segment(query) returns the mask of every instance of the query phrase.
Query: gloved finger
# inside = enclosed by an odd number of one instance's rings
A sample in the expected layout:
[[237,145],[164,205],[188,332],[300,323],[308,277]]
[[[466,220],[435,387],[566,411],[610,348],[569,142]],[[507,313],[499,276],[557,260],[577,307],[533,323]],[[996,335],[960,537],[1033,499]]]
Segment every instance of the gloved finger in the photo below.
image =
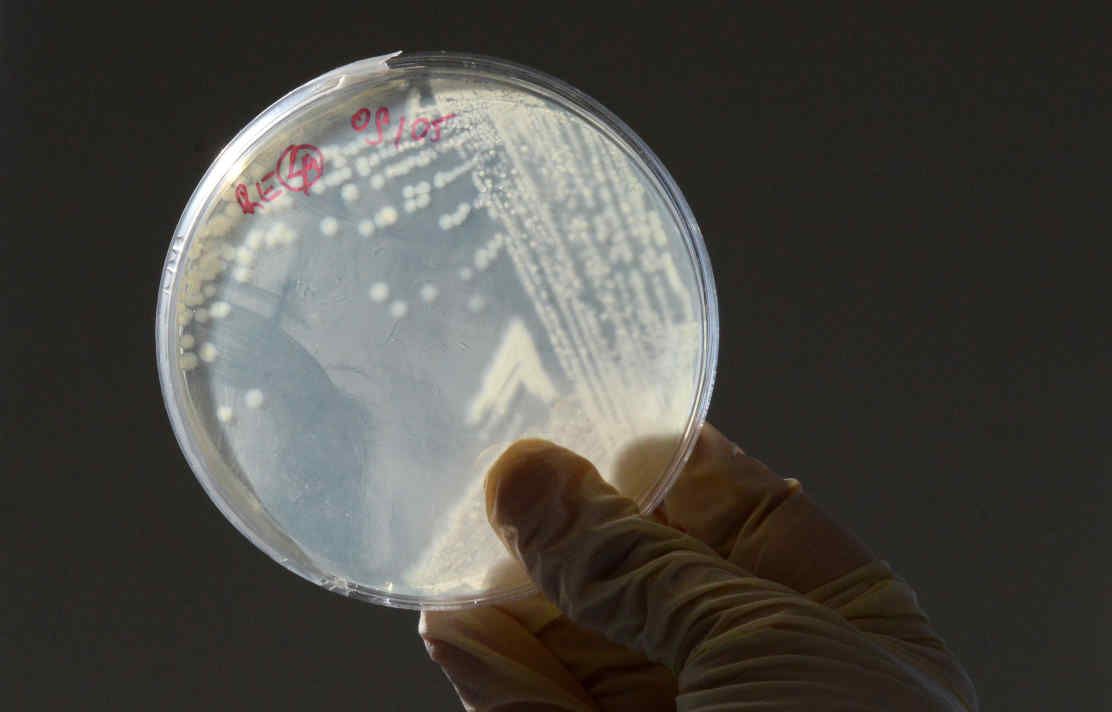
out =
[[587,629],[572,622],[540,594],[523,599],[498,605],[500,609],[517,620],[541,642],[579,682],[600,710],[607,712],[674,710],[676,683],[674,674],[664,666],[650,661],[640,653],[611,641],[595,631]]
[[[540,594],[478,610],[424,612],[418,629],[433,659],[441,665],[464,701],[476,709],[500,709],[510,701],[550,705],[560,710],[588,698],[601,712],[663,712],[675,709],[676,681],[671,671],[624,646],[614,643],[597,633],[574,624]],[[520,631],[525,631],[551,655],[542,654],[531,641],[521,642]],[[580,685],[572,686],[567,674]]]
[[565,616],[560,616],[538,634],[538,639],[562,661],[581,684],[602,712],[670,712],[674,710],[677,691],[677,681],[673,672],[663,665],[649,660],[641,653],[623,645],[613,642],[598,632],[575,624]]
[[721,557],[699,540],[640,516],[635,505],[604,482],[589,462],[570,451],[541,440],[522,440],[510,447],[494,465],[485,479],[488,518],[511,552],[518,556],[537,585],[571,620],[605,634],[609,639],[643,651],[650,659],[663,662],[679,673],[691,653],[728,628],[750,626],[756,629],[785,617],[818,620],[832,635],[852,636],[858,633],[832,610],[808,600],[785,586],[752,575]]
[[[574,624],[539,593],[523,598],[495,604],[496,608],[518,622],[522,628],[535,637],[580,684],[599,709],[606,712],[636,709],[640,712],[674,709],[676,683],[674,674],[664,666],[648,661],[642,654],[612,642],[595,632]],[[490,573],[490,581],[498,582],[528,580],[528,575],[516,558],[503,563]],[[438,631],[453,625],[456,613],[446,612],[435,615],[429,628],[432,637],[437,637]],[[456,635],[467,635],[467,630],[457,629]],[[529,659],[518,659],[522,664],[529,665]]]
[[863,543],[827,515],[803,490],[798,481],[780,477],[760,462],[748,456],[708,423],[704,425],[685,468],[658,510],[667,522],[706,543],[721,556],[757,576],[779,582],[805,594],[874,560],[874,556]]
[[418,629],[431,659],[439,664],[455,688],[460,699],[467,710],[524,709],[553,710],[580,710],[593,708],[590,697],[575,678],[537,638],[514,617],[495,607],[483,607],[467,610],[422,612]]

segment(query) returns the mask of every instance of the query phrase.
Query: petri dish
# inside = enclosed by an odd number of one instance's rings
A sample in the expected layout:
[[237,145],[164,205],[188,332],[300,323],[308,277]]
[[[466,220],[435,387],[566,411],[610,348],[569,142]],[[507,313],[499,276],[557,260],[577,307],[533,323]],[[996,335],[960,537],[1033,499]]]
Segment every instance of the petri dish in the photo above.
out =
[[380,604],[406,608],[452,608],[489,603],[527,593],[533,588],[486,524],[482,492],[484,472],[505,447],[521,437],[545,437],[578,451],[647,512],[661,500],[693,446],[710,400],[717,353],[718,322],[712,273],[696,220],[663,165],[626,125],[592,99],[553,77],[503,60],[451,53],[396,53],[341,66],[290,92],[249,123],[221,152],[193,191],[173,235],[160,282],[156,319],[157,365],[172,429],[195,475],[222,513],[257,546],[288,569],[328,589]]

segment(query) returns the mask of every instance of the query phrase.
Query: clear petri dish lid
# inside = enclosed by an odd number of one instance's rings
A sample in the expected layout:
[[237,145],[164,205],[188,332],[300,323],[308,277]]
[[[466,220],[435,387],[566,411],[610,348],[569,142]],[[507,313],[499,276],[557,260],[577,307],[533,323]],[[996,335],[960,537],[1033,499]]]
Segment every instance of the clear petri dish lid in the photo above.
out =
[[487,603],[526,593],[532,586],[498,541],[485,519],[481,479],[503,448],[521,437],[548,437],[589,457],[607,479],[647,510],[657,505],[687,458],[708,406],[715,368],[718,324],[712,274],[696,222],[679,190],[658,160],[627,126],[590,98],[554,78],[515,64],[471,55],[397,53],[349,64],[316,78],[282,98],[245,127],[216,158],[187,203],[172,240],[161,280],[156,321],[157,362],[166,406],[177,438],[200,483],[228,519],[257,546],[292,571],[326,588],[377,603],[406,608],[449,608]]

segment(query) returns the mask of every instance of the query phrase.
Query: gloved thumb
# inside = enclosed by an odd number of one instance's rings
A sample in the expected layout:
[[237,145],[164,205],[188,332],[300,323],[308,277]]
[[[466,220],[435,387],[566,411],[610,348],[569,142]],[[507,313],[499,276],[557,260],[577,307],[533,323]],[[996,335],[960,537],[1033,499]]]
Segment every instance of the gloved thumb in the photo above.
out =
[[744,626],[757,636],[763,627],[788,625],[805,618],[809,629],[820,628],[833,638],[854,638],[857,632],[835,612],[782,585],[752,575],[724,559],[700,541],[642,516],[634,502],[624,497],[603,480],[590,462],[570,451],[543,440],[523,440],[512,445],[491,468],[486,478],[486,507],[491,524],[511,552],[519,558],[537,585],[568,617],[681,672],[681,689],[699,685],[696,665],[685,671],[691,656],[713,659],[719,641],[730,646],[730,656],[738,654],[736,629]]

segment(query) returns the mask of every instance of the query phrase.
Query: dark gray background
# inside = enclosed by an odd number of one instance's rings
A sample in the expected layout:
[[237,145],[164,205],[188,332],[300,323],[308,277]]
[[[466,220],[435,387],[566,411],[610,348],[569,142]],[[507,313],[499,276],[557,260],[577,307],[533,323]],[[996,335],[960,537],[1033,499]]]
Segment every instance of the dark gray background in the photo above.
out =
[[1094,709],[1109,708],[1110,556],[1108,240],[1110,77],[1100,18],[962,14],[954,17],[758,16],[675,3],[642,6],[596,2],[492,5],[409,1],[329,5],[246,2],[158,4],[157,10],[98,3],[4,3],[5,125],[3,265],[4,542],[0,549],[0,679],[14,709],[65,701],[84,707],[205,708],[230,700],[249,708],[454,709],[454,696],[415,636],[416,614],[370,606],[318,590],[277,566],[234,531],[205,497],[184,463],[165,419],[154,371],[152,323],[158,273],[177,215],[214,154],[246,121],[287,90],[335,65],[396,49],[449,49],[503,56],[547,71],[590,93],[626,120],[660,156],[685,192],[702,226],[718,280],[723,337],[712,422],[782,474],[794,476],[918,587],[923,604],[975,679],[986,710]]

